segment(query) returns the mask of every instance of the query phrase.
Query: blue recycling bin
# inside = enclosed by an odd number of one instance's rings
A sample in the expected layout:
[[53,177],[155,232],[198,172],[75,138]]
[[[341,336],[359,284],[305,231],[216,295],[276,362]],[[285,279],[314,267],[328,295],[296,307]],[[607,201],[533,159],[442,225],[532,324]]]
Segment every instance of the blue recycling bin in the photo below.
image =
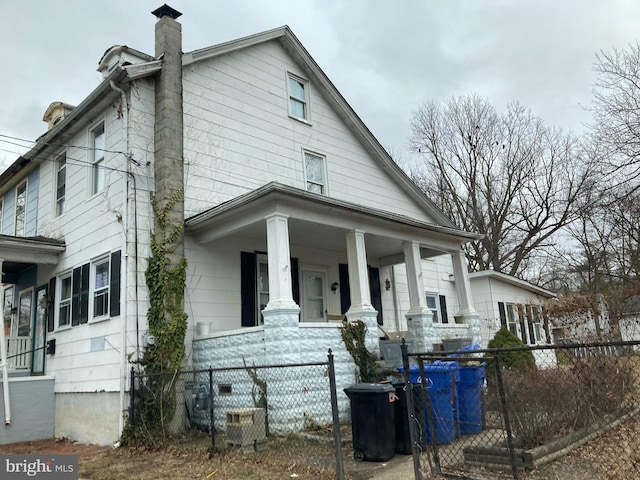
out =
[[[425,436],[427,443],[432,443],[431,433],[433,428],[437,444],[449,444],[458,437],[458,403],[457,384],[459,380],[459,373],[460,365],[456,362],[446,362],[439,361],[424,365],[425,376],[427,384],[426,386],[431,404],[431,415],[424,404],[424,416]],[[418,365],[412,365],[409,370],[411,383],[421,383],[421,377]],[[405,372],[401,366],[398,371]]]
[[476,434],[480,433],[483,429],[485,424],[484,417],[484,404],[483,389],[486,376],[486,362],[476,364],[464,364],[460,365],[458,384],[458,389],[459,429],[461,435]]

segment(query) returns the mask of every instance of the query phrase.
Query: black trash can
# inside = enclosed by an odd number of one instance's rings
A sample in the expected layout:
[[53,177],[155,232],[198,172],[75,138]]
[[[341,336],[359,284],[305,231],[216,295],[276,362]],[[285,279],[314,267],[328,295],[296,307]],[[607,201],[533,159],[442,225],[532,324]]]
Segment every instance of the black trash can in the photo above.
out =
[[[396,394],[395,411],[395,424],[396,440],[395,449],[396,453],[407,455],[412,454],[412,446],[409,422],[411,421],[408,415],[407,394],[407,385],[403,383],[394,384]],[[414,406],[414,414],[413,421],[416,422],[416,430],[417,442],[420,446],[422,451],[424,451],[426,444],[423,430],[420,426],[418,419],[423,418],[418,414],[420,406],[424,403],[421,397],[421,390],[413,387],[412,391]]]
[[395,427],[395,409],[396,397],[395,388],[390,383],[376,384],[361,383],[352,385],[343,390],[351,401],[351,412],[354,459],[358,461],[386,461],[394,457],[396,436]]

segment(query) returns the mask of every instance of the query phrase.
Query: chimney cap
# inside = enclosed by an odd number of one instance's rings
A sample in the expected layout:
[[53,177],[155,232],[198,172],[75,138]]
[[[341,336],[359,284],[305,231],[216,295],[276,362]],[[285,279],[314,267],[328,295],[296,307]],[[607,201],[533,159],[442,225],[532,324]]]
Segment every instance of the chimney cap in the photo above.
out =
[[174,9],[166,4],[163,5],[152,12],[150,12],[154,15],[159,19],[165,16],[169,16],[173,19],[176,19],[182,15],[182,13]]

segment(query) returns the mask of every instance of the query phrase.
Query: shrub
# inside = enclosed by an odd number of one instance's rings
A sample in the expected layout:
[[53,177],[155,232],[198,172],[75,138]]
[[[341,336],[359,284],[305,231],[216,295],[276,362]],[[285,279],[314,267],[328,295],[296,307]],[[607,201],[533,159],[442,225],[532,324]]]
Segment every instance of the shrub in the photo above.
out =
[[[531,370],[536,368],[535,360],[531,351],[522,350],[524,351],[516,351],[498,352],[498,358],[502,367],[511,370]],[[488,344],[489,349],[512,347],[519,347],[524,346],[523,342],[516,336],[508,330],[503,328],[497,332],[492,340]],[[493,356],[493,354],[489,353],[485,356]]]
[[599,421],[615,418],[630,411],[634,394],[634,379],[632,370],[627,359],[614,357],[601,356],[588,358],[574,359],[570,365],[563,365],[553,369],[524,371],[510,370],[503,372],[503,379],[512,431],[520,446],[524,448],[533,448],[584,427],[589,426]]

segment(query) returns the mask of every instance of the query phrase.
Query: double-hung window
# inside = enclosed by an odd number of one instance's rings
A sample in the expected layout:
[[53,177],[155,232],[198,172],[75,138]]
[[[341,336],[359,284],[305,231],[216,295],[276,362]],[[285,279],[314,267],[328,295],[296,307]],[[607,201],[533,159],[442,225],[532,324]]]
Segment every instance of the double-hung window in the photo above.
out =
[[98,318],[108,316],[109,300],[110,273],[109,262],[109,257],[94,263],[92,268],[93,272],[93,318]]
[[121,252],[117,251],[106,256],[74,268],[72,271],[63,274],[52,280],[56,282],[57,287],[55,291],[57,306],[57,313],[58,327],[82,325],[92,320],[104,320],[114,316],[120,315],[120,272]]
[[507,319],[508,323],[508,327],[509,331],[518,337],[517,316],[516,318],[515,305],[513,304],[506,304]]
[[270,297],[269,288],[269,283],[268,260],[266,255],[258,255],[257,262],[258,267],[257,270],[257,284],[258,308],[258,315],[260,319],[260,323],[263,323],[262,310],[267,306]]
[[16,194],[15,219],[15,236],[25,236],[26,216],[27,188],[27,182],[25,181],[17,185]]
[[71,312],[72,290],[72,278],[71,271],[59,277],[59,297],[58,320],[58,326],[61,327],[71,325]]
[[306,190],[315,193],[322,194],[326,194],[325,169],[325,161],[324,157],[304,151],[305,168]]
[[103,190],[105,185],[105,171],[104,167],[105,151],[105,135],[104,124],[100,124],[91,131],[91,140],[92,172],[91,193],[95,194]]
[[433,322],[436,323],[440,322],[440,317],[438,300],[438,296],[433,294],[426,294],[426,302],[427,306],[431,311],[433,315]]
[[308,106],[309,96],[309,89],[308,82],[289,73],[288,80],[289,113],[290,116],[303,121],[309,121],[309,110]]
[[64,212],[65,205],[66,187],[66,153],[63,153],[58,157],[56,166],[57,170],[56,181],[56,216],[61,216]]

